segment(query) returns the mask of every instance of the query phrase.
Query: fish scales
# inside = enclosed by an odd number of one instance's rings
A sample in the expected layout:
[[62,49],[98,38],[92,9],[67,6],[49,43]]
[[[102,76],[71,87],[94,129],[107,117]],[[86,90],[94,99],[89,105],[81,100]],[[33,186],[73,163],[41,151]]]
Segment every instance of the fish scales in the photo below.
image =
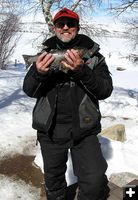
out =
[[[63,50],[51,49],[48,53],[54,54],[52,55],[55,57],[54,61],[50,64],[49,68],[52,70],[60,70],[66,72],[66,70],[65,66],[61,63],[61,61],[66,60],[64,56],[67,50]],[[25,63],[27,66],[28,67],[32,64],[37,61],[38,57],[44,52],[46,51],[45,49],[41,51],[42,52],[35,55],[22,55],[24,59]],[[92,56],[92,52],[85,48],[74,48],[79,54],[81,58],[87,57],[85,58],[87,58]]]
[[[52,55],[56,58],[54,60],[49,67],[54,69],[59,68],[60,70],[61,66],[63,69],[63,64],[61,64],[61,61],[65,60],[64,54],[66,53],[66,50],[59,50],[53,49],[48,52],[49,53],[54,54]],[[32,64],[37,61],[38,57],[46,50],[43,50],[42,52],[35,55],[22,55],[24,59],[25,63],[28,67]],[[85,56],[84,55],[87,51],[87,49],[74,49],[77,50],[80,56],[81,57]]]

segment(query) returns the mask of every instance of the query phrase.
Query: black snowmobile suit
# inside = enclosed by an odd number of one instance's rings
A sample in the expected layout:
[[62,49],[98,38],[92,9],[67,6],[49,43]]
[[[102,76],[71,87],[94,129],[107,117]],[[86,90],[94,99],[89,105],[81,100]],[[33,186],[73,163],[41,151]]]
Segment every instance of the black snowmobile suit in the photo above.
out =
[[99,52],[99,46],[88,37],[84,35],[78,34],[73,40],[68,43],[63,43],[55,36],[45,41],[44,45],[48,47],[47,50],[54,49],[69,49],[77,47],[78,48],[87,48],[92,54],[86,54],[83,59],[84,63],[78,70],[74,71],[69,70],[65,73],[59,70],[49,70],[47,74],[45,75],[38,73],[35,63],[33,63],[25,77],[23,87],[24,92],[29,96],[37,99],[33,112],[33,128],[37,130],[38,140],[40,143],[44,164],[45,180],[45,184],[47,199],[52,200],[66,200],[66,186],[67,186],[65,178],[66,165],[68,149],[70,148],[75,174],[79,179],[79,187],[78,200],[84,200],[88,199],[93,200],[106,200],[110,189],[107,186],[107,177],[104,175],[107,168],[107,164],[101,153],[100,145],[96,136],[101,130],[101,126],[100,122],[101,116],[99,108],[98,100],[104,99],[110,96],[113,88],[110,73],[103,57]]
[[[78,138],[84,137],[87,135],[92,134],[97,135],[101,130],[101,123],[100,125],[101,114],[100,114],[98,101],[106,98],[110,96],[113,88],[112,84],[112,80],[107,66],[104,58],[99,52],[99,45],[97,44],[87,36],[80,34],[78,34],[75,39],[65,45],[55,36],[45,41],[44,45],[48,47],[48,50],[53,49],[70,49],[74,47],[85,48],[94,53],[91,57],[87,56],[83,58],[85,64],[75,71],[70,70],[66,73],[58,70],[52,71],[49,70],[47,74],[43,75],[37,72],[36,68],[35,63],[33,63],[25,77],[23,87],[24,92],[29,96],[37,99],[37,101],[33,111],[33,122],[32,124],[33,128],[41,132],[50,134],[54,128],[56,123],[61,123],[63,124],[72,123],[72,132],[74,132],[73,137]],[[66,91],[69,91],[68,96],[65,102],[60,101],[60,96],[64,97],[66,95]]]

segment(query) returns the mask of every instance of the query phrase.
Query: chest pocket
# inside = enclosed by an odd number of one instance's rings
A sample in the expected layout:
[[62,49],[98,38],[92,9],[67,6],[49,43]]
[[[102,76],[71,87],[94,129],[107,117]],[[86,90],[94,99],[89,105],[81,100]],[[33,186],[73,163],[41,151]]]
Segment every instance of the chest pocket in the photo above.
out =
[[50,105],[48,101],[47,97],[41,97],[37,102],[34,108],[33,113],[33,125],[32,123],[33,128],[38,130],[45,131],[47,130],[47,122],[51,113],[51,110]]
[[79,107],[79,112],[80,124],[80,128],[92,128],[96,126],[99,122],[101,118],[101,114],[99,110],[96,106],[91,100],[88,96],[87,94],[86,94],[83,99]]

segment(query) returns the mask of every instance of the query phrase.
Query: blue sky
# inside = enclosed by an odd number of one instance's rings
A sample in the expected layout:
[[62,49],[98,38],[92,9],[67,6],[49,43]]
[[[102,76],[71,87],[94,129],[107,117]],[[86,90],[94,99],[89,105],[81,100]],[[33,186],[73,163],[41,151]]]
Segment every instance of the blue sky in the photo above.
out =
[[[96,7],[95,12],[93,12],[91,16],[93,17],[91,18],[97,19],[106,18],[108,20],[120,21],[121,19],[121,21],[125,18],[129,18],[127,19],[133,18],[137,19],[138,17],[138,13],[137,13],[135,9],[135,11],[131,9],[128,9],[120,15],[117,14],[117,12],[114,12],[109,9],[111,6],[114,7],[116,7],[122,4],[122,0],[104,0],[100,7]],[[89,17],[89,14],[88,15]]]
[[92,10],[93,11],[88,10],[90,11],[86,13],[89,13],[84,16],[89,19],[89,20],[94,19],[94,20],[104,18],[105,20],[105,18],[109,20],[113,19],[114,18],[116,17],[110,12],[111,11],[107,8],[109,8],[108,0],[107,1],[103,1],[103,2],[99,7],[98,4],[95,8],[94,6],[94,11]]

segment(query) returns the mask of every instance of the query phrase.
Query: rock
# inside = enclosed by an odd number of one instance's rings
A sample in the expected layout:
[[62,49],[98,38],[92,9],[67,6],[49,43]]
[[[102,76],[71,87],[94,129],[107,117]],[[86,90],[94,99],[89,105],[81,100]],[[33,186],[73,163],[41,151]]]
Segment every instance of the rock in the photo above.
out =
[[125,126],[122,124],[119,124],[115,125],[103,130],[100,134],[101,136],[114,140],[122,142],[126,141]]
[[120,172],[122,173],[111,174],[111,177],[110,175],[109,181],[120,187],[122,187],[129,183],[135,179],[137,179],[138,181],[138,175],[133,174],[129,172]]
[[127,70],[126,69],[121,67],[117,67],[116,70],[121,71]]

